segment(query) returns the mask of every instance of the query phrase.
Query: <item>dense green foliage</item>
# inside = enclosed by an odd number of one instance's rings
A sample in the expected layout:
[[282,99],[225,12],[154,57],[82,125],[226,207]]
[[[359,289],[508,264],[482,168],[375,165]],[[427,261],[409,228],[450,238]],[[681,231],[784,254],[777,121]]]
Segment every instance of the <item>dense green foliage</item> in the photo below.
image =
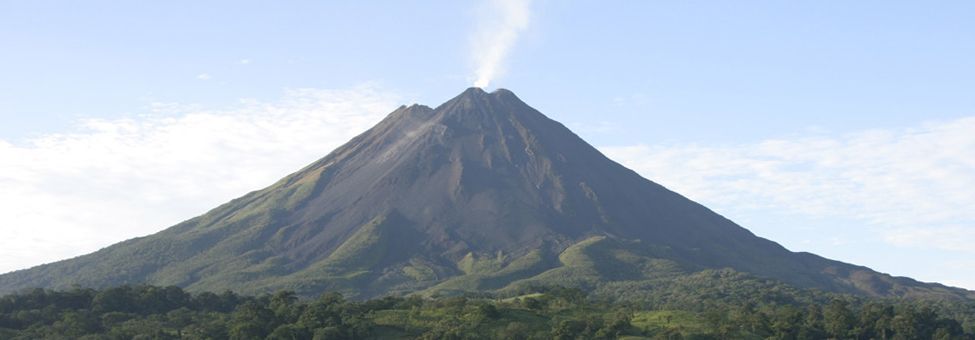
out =
[[972,327],[973,306],[857,299],[852,297],[835,296],[825,303],[782,302],[716,299],[703,310],[697,306],[653,308],[652,303],[634,304],[596,302],[580,290],[555,287],[537,288],[538,292],[508,298],[490,297],[449,297],[430,299],[417,296],[382,298],[364,301],[350,301],[335,293],[326,293],[316,299],[300,300],[290,291],[254,297],[241,296],[231,292],[190,294],[177,287],[123,286],[104,290],[78,289],[56,291],[37,289],[0,298],[0,338],[7,339],[359,339],[382,338],[455,339],[503,338],[508,339],[604,339],[627,338],[680,339],[772,338],[777,339],[975,339]]

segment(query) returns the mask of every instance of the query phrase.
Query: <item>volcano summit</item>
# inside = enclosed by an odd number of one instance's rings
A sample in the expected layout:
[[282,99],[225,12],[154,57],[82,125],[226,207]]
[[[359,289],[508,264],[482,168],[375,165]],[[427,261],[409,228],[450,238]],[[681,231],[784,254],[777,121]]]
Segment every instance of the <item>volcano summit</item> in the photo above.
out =
[[779,281],[798,287],[873,296],[972,298],[973,292],[889,275],[807,253],[796,253],[757,236],[710,210],[641,176],[606,157],[562,125],[528,106],[507,89],[490,93],[473,87],[435,108],[419,105],[399,107],[381,122],[319,160],[264,189],[250,193],[189,220],[155,234],[121,242],[88,255],[0,275],[0,294],[30,287],[63,288],[74,285],[97,287],[142,283],[180,286],[197,291],[233,290],[249,294],[289,288],[304,296],[335,290],[359,298],[403,293],[446,294],[511,291],[534,285],[570,285],[594,291],[621,282],[636,284],[690,275],[703,270],[728,268],[751,276]]

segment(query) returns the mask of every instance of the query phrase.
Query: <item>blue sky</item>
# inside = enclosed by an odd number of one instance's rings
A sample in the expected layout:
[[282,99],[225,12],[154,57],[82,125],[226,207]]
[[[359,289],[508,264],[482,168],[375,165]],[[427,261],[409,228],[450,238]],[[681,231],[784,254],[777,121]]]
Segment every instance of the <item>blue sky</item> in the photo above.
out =
[[[415,102],[436,105],[475,83],[484,55],[501,50],[489,88],[508,87],[534,107],[565,124],[612,157],[644,175],[709,206],[755,232],[797,250],[808,251],[892,273],[975,288],[975,214],[967,211],[975,202],[970,190],[975,184],[975,114],[975,3],[963,1],[928,3],[900,1],[707,2],[695,1],[579,2],[540,0],[525,4],[486,1],[474,2],[171,1],[150,3],[46,1],[0,1],[0,192],[0,199],[15,223],[0,227],[13,237],[0,247],[0,272],[89,252],[122,239],[151,233],[248,191],[259,188],[321,156],[401,104]],[[99,211],[124,211],[125,224],[100,216]]]

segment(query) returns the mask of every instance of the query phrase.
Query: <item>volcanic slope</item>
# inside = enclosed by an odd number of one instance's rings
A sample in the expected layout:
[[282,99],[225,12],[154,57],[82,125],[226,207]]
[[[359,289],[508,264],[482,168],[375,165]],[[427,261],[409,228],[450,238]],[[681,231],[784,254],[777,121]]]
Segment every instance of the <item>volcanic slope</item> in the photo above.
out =
[[525,286],[557,284],[593,289],[611,282],[638,282],[724,268],[801,287],[872,296],[900,296],[973,297],[972,292],[888,275],[806,253],[793,253],[773,242],[757,236],[703,206],[646,179],[611,160],[564,127],[522,102],[511,91],[500,89],[491,93],[473,87],[434,109],[420,105],[399,107],[381,122],[319,160],[263,190],[252,192],[192,219],[152,235],[121,242],[88,255],[0,275],[0,293],[31,287],[62,288],[73,286],[98,287],[142,283],[180,286],[197,291],[233,290],[249,294],[288,288],[308,297],[332,289],[359,298],[402,293],[448,294],[514,290]]

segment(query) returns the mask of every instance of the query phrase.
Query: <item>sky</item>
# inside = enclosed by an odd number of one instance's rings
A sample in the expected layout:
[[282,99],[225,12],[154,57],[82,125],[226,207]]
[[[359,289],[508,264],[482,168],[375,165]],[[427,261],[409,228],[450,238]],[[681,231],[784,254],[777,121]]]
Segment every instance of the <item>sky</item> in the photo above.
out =
[[510,89],[534,108],[563,123],[613,159],[792,250],[811,252],[893,274],[975,289],[975,117],[975,3],[968,1],[915,2],[911,1],[619,1],[490,0],[468,1],[174,1],[154,2],[0,1],[0,228],[0,273],[85,254],[125,239],[151,234],[274,181],[316,160],[381,119],[401,104],[420,103],[435,106],[471,86]]

